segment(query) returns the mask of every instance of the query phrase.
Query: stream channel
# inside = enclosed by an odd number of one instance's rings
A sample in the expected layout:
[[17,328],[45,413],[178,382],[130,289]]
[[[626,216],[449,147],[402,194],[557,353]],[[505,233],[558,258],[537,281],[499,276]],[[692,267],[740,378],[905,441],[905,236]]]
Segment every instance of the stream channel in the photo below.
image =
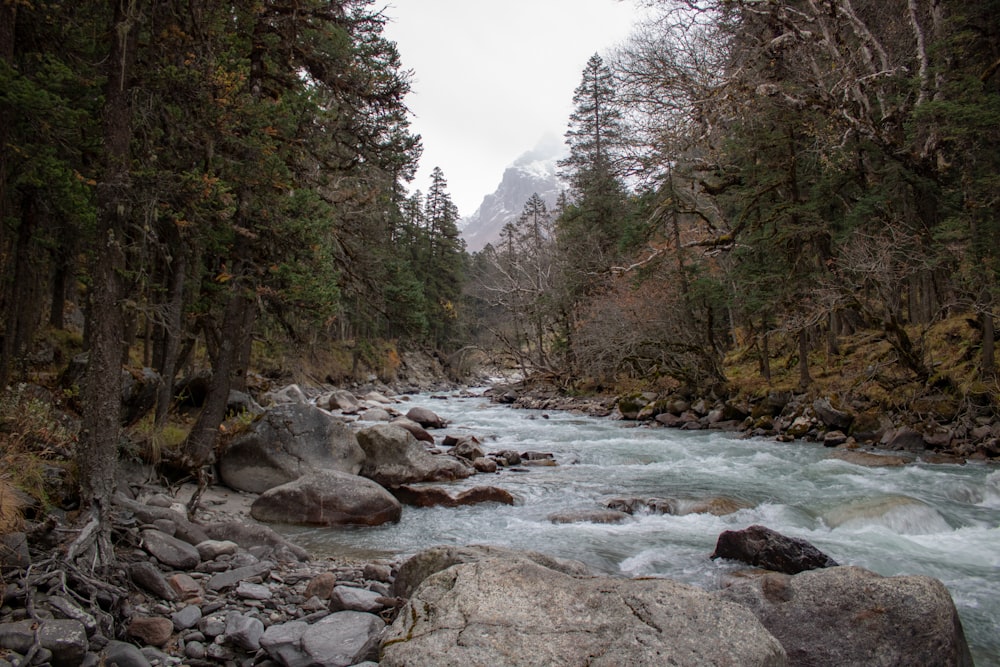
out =
[[[450,397],[443,401],[426,394],[413,396],[408,404],[424,406],[453,422],[450,428],[433,433],[472,434],[483,440],[483,449],[552,452],[560,465],[480,475],[446,486],[453,493],[479,484],[505,487],[517,499],[514,507],[489,504],[457,508],[404,508],[400,523],[359,529],[289,528],[284,532],[318,556],[375,557],[412,553],[434,545],[487,544],[535,550],[562,557],[578,559],[603,572],[620,576],[663,576],[712,590],[718,588],[726,574],[745,565],[709,559],[719,533],[758,524],[809,541],[842,564],[861,566],[884,575],[921,574],[939,578],[953,594],[977,667],[1000,666],[1000,467],[987,464],[945,465],[916,463],[901,467],[860,467],[831,457],[831,451],[816,443],[781,443],[709,431],[684,431],[566,413],[511,409],[478,397]],[[718,496],[734,499],[749,507],[726,516],[638,514],[617,525],[586,523],[554,524],[547,518],[553,512],[602,508],[605,501],[617,497],[701,499]]]

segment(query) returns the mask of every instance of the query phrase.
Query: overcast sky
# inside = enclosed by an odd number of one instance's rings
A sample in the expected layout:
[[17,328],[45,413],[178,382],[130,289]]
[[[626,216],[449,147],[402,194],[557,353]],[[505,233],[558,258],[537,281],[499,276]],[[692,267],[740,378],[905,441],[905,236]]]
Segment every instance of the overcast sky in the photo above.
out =
[[506,166],[538,143],[546,134],[562,138],[572,109],[572,98],[588,58],[596,52],[603,56],[626,37],[639,13],[630,0],[389,0],[384,13],[391,18],[384,35],[398,45],[404,68],[413,71],[413,91],[406,100],[414,115],[412,130],[422,136],[424,149],[421,168],[410,189],[428,190],[430,170],[439,165],[448,181],[448,190],[463,217],[473,213],[484,196],[495,190]]

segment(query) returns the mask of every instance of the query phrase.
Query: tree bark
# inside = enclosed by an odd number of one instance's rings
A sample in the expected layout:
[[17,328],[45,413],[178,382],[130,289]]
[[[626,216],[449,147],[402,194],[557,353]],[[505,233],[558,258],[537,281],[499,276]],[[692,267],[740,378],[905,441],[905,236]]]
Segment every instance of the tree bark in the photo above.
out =
[[809,362],[808,358],[809,348],[807,330],[802,328],[799,333],[798,338],[799,360],[799,385],[800,389],[805,390],[811,384],[812,380],[809,369]]
[[988,311],[983,313],[981,317],[982,329],[982,349],[980,375],[985,380],[992,380],[997,377],[997,373],[995,359],[995,322],[992,313]]
[[111,513],[120,430],[124,315],[121,302],[121,272],[126,264],[123,246],[128,211],[129,167],[131,132],[130,79],[136,56],[138,9],[136,4],[110,0],[112,21],[109,27],[110,42],[103,122],[105,173],[97,191],[98,213],[91,263],[91,286],[88,329],[90,333],[89,359],[84,382],[83,413],[79,455],[82,512],[81,520],[87,522],[84,530],[68,551],[70,559],[78,558],[91,569],[112,564],[115,558],[111,535]]
[[226,307],[219,338],[219,347],[212,371],[212,377],[203,407],[184,445],[185,463],[191,470],[199,469],[212,462],[220,426],[226,415],[229,393],[234,377],[245,374],[245,369],[239,363],[243,346],[256,318],[256,307],[249,297],[234,286]]

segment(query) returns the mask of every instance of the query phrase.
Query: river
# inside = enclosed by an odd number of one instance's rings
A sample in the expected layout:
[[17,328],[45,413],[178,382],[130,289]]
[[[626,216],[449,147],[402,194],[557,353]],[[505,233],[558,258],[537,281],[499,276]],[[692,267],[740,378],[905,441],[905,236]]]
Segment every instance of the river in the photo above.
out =
[[[943,580],[955,600],[978,667],[1000,666],[1000,468],[989,464],[945,465],[918,463],[896,468],[861,467],[830,457],[830,451],[818,444],[784,444],[765,439],[740,439],[730,434],[645,427],[631,423],[558,412],[544,413],[492,404],[482,397],[451,397],[445,401],[418,394],[410,403],[427,407],[454,423],[447,433],[477,435],[487,450],[507,449],[552,452],[561,465],[475,476],[455,484],[455,489],[491,484],[509,490],[518,502],[513,506],[484,505],[453,509],[405,507],[400,523],[365,529],[290,529],[293,538],[316,554],[367,557],[411,553],[433,545],[489,544],[530,549],[582,561],[604,572],[624,576],[664,576],[713,590],[739,564],[708,559],[720,532],[760,524],[809,541],[842,564],[862,566],[884,575],[923,574]],[[554,524],[546,517],[557,511],[599,509],[612,497],[704,498],[723,495],[749,507],[727,516],[639,514],[618,525],[586,523]]]

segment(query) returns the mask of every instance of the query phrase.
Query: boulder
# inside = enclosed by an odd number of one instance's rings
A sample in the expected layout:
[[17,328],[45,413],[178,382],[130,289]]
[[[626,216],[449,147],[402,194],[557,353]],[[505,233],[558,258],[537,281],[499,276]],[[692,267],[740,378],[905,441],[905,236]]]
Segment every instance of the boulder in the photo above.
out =
[[823,424],[830,428],[846,432],[849,430],[854,420],[854,416],[847,412],[838,409],[834,407],[829,398],[818,398],[813,403],[813,409]]
[[340,525],[365,525],[372,526],[400,520],[401,504],[385,489],[369,479],[333,470],[322,470],[310,473],[286,484],[270,489],[257,498],[251,506],[251,516],[259,521],[303,525],[331,526]]
[[331,410],[339,410],[345,413],[353,414],[359,411],[361,407],[360,401],[349,391],[337,389],[321,397],[317,402],[318,406]]
[[804,540],[785,536],[777,532],[760,525],[754,525],[740,531],[725,531],[719,536],[715,550],[710,558],[724,558],[741,561],[761,568],[789,574],[794,574],[807,570],[836,566],[837,562]]
[[915,452],[919,452],[925,449],[924,437],[921,433],[907,426],[904,426],[897,429],[889,429],[883,435],[880,442],[885,448],[892,450],[902,450]]
[[309,400],[304,391],[297,384],[292,384],[277,390],[268,392],[264,396],[264,402],[274,404],[306,404]]
[[250,432],[237,438],[222,454],[219,463],[220,478],[228,487],[257,494],[291,481],[310,471],[326,469],[358,474],[364,457],[353,432],[348,426],[315,406],[295,403],[278,406],[267,411],[253,426]]
[[370,660],[377,660],[378,639],[385,626],[383,621],[376,615],[354,611],[341,611],[330,615],[311,625],[299,620],[269,626],[260,639],[261,646],[272,658],[285,667],[346,667]]
[[391,423],[401,427],[411,433],[418,441],[425,442],[433,445],[435,441],[433,436],[419,424],[405,417],[399,417],[392,420]]
[[491,558],[515,560],[529,560],[551,570],[573,576],[587,576],[593,573],[588,567],[579,561],[557,558],[538,552],[516,550],[502,547],[482,545],[472,545],[460,547],[445,546],[433,547],[417,553],[402,564],[393,583],[392,592],[394,596],[408,598],[424,579],[438,572],[457,564],[472,563]]
[[359,416],[360,421],[376,422],[387,422],[392,419],[392,415],[386,410],[380,407],[375,407],[364,410]]
[[448,422],[432,411],[423,407],[415,406],[406,413],[406,418],[421,425],[423,428],[443,428]]
[[454,445],[450,452],[453,455],[471,461],[481,458],[485,456],[479,442],[475,438],[469,437],[461,440]]
[[407,431],[397,426],[386,424],[371,427],[358,432],[357,439],[366,457],[360,474],[386,487],[393,487],[411,483],[449,481],[468,477],[474,472],[472,468],[451,457],[432,455]]
[[393,489],[392,493],[401,502],[408,505],[419,507],[429,507],[436,506],[455,507],[490,502],[496,502],[508,505],[514,505],[514,498],[508,491],[496,487],[486,486],[479,486],[464,490],[453,496],[440,487],[421,487],[404,485]]
[[741,579],[715,594],[721,599],[737,603],[752,611],[768,630],[784,647],[789,659],[788,664],[806,667],[840,667],[844,665],[945,665],[955,667],[971,667],[973,663],[956,609],[947,590],[940,581],[924,576],[883,577],[859,567],[836,567],[800,573],[794,576],[770,573],[755,579]]
[[380,663],[383,667],[457,665],[717,665],[776,666],[786,664],[784,650],[745,607],[720,600],[697,588],[664,579],[576,578],[545,567],[526,557],[498,557],[455,565],[424,580],[383,637]]
[[499,466],[496,460],[485,457],[479,457],[472,461],[473,468],[479,473],[493,473],[497,472]]
[[41,648],[51,652],[51,664],[56,666],[75,667],[80,664],[89,646],[87,635],[84,625],[76,620],[43,620],[37,628],[35,620],[28,620],[0,624],[0,649],[10,649],[23,655],[27,653],[35,642],[36,635]]
[[330,611],[342,611],[347,610],[374,613],[378,613],[386,606],[384,597],[375,591],[353,586],[339,585],[334,588],[330,596]]

